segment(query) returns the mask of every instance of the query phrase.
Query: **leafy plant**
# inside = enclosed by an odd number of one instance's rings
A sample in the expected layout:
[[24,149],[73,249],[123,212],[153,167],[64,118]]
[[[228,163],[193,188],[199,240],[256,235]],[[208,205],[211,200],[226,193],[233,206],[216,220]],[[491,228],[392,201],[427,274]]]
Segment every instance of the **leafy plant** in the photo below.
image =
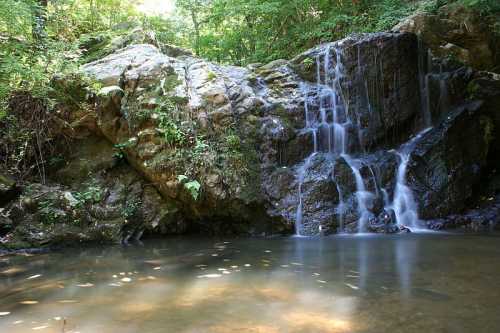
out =
[[141,205],[141,201],[138,199],[134,199],[132,200],[127,200],[127,201],[122,211],[122,216],[126,219],[128,219],[132,217],[136,214],[138,210]]
[[466,6],[477,10],[486,15],[500,12],[500,2],[496,0],[458,0],[457,4]]
[[217,77],[215,73],[211,71],[210,70],[207,76],[208,81],[212,81],[216,79],[216,77]]
[[178,125],[170,118],[168,114],[160,113],[159,120],[159,125],[157,129],[162,135],[167,143],[171,146],[176,146],[184,144],[186,140],[186,135]]
[[228,147],[231,151],[236,152],[240,151],[241,146],[241,142],[240,137],[234,134],[229,134],[231,135],[226,136],[226,143]]
[[101,201],[103,197],[103,190],[95,183],[91,183],[87,185],[87,186],[84,190],[79,192],[75,192],[74,195],[75,199],[79,202],[77,206],[82,206],[86,204],[93,203],[97,203]]
[[179,175],[177,178],[178,181],[184,185],[184,187],[190,194],[194,200],[198,200],[200,193],[201,185],[198,181],[194,180],[190,180],[187,176],[183,175]]
[[53,224],[57,222],[60,218],[64,216],[64,214],[61,210],[57,209],[56,202],[55,204],[55,199],[49,198],[46,199],[39,202],[39,208],[40,216],[42,223],[47,224]]
[[195,156],[199,156],[203,153],[206,152],[209,147],[209,146],[205,140],[201,137],[198,137],[197,136],[195,145],[193,149],[193,153]]
[[130,147],[133,143],[132,141],[128,141],[120,143],[114,145],[115,152],[112,156],[118,160],[124,160],[125,158],[125,150]]
[[305,60],[304,58],[303,64],[306,70],[307,70],[311,69],[314,64],[314,60],[310,58],[306,58]]

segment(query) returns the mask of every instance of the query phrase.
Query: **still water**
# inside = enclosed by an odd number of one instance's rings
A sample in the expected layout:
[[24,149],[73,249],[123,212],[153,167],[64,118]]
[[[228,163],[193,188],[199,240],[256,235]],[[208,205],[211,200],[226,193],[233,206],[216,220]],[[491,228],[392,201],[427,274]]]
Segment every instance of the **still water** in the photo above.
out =
[[461,235],[430,234],[416,235],[317,238],[239,239],[225,239],[175,238],[146,242],[141,246],[93,248],[41,254],[0,256],[0,332],[100,332],[180,332],[185,333],[202,332],[215,333],[238,332],[264,333],[287,332],[500,332],[500,235]]

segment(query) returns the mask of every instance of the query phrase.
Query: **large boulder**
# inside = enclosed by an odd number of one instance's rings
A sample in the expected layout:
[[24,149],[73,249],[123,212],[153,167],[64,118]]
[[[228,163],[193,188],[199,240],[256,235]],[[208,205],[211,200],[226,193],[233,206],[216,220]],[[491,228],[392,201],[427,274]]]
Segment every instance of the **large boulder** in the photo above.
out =
[[493,124],[492,119],[481,113],[481,102],[472,102],[452,111],[446,120],[427,133],[418,141],[411,157],[408,171],[410,184],[420,205],[420,216],[424,219],[434,219],[461,211],[473,196],[475,188],[480,182],[482,173],[486,167],[487,159],[493,136]]
[[430,48],[433,54],[439,57],[449,57],[457,60],[476,69],[483,70],[500,71],[500,38],[493,28],[499,18],[492,16],[488,17],[476,10],[457,4],[450,4],[440,7],[435,13],[419,12],[405,19],[392,29],[396,31],[407,32],[418,34]]
[[[260,170],[255,144],[257,123],[238,123],[236,118],[245,117],[262,103],[248,83],[249,70],[235,67],[223,67],[190,57],[178,59],[164,55],[156,47],[146,44],[132,45],[98,61],[83,66],[82,71],[105,85],[98,95],[97,121],[100,130],[112,144],[119,145],[131,165],[141,173],[168,199],[176,202],[192,220],[203,222],[198,228],[213,228],[228,221],[240,221],[229,225],[226,229],[240,232],[257,232],[279,230],[283,227],[267,225],[262,201],[259,176]],[[263,224],[256,227],[247,223],[261,213]],[[249,135],[242,135],[243,130]]]
[[103,138],[90,138],[76,142],[71,154],[66,157],[67,162],[65,166],[50,177],[50,185],[32,183],[25,187],[19,199],[11,202],[2,210],[3,223],[0,223],[0,242],[7,248],[39,247],[44,246],[75,245],[85,242],[116,243],[140,239],[144,232],[182,232],[186,229],[181,224],[183,219],[177,219],[175,206],[165,202],[155,188],[147,183],[137,172],[114,156],[116,150]]

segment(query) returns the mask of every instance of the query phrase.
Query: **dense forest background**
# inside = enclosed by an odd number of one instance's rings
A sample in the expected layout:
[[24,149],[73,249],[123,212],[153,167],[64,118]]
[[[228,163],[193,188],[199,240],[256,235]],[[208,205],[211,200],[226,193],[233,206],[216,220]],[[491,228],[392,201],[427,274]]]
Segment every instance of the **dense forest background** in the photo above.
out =
[[[290,57],[320,42],[336,40],[350,33],[380,31],[390,28],[402,18],[416,11],[433,11],[446,4],[457,4],[476,8],[487,16],[500,13],[500,2],[496,0],[441,0],[433,1],[393,0],[175,0],[175,13],[164,15],[146,15],[138,10],[141,0],[1,0],[0,5],[0,98],[1,115],[5,117],[9,95],[14,91],[29,91],[33,96],[45,98],[50,102],[55,92],[48,82],[57,73],[64,73],[91,59],[81,56],[85,49],[86,40],[98,38],[108,39],[138,25],[155,32],[158,41],[191,49],[199,56],[216,62],[243,65]],[[491,28],[500,30],[497,25]]]

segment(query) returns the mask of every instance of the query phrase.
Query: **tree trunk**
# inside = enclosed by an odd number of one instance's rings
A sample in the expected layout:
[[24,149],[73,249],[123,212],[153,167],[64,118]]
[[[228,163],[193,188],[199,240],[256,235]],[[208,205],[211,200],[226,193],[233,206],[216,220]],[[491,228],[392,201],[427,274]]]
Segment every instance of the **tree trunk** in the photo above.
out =
[[191,9],[191,17],[193,22],[195,33],[195,51],[197,55],[200,55],[200,25],[198,21],[198,18],[196,14],[195,9]]

